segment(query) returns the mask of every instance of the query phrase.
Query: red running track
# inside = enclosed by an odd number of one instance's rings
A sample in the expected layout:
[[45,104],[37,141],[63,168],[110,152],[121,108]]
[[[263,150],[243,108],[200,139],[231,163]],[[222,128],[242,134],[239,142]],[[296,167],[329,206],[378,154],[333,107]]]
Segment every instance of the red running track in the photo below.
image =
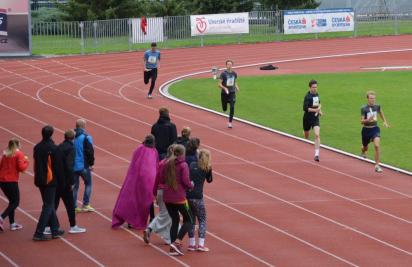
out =
[[[24,152],[31,154],[33,145],[40,140],[40,128],[47,123],[56,127],[55,141],[60,142],[66,129],[73,128],[76,119],[82,117],[88,120],[88,130],[95,139],[97,162],[94,174],[92,203],[98,212],[77,215],[78,224],[87,228],[87,234],[65,235],[63,239],[42,243],[31,242],[41,205],[39,194],[33,183],[32,170],[23,175],[20,180],[21,204],[15,218],[24,225],[24,229],[16,232],[7,231],[0,235],[0,266],[74,266],[228,266],[412,266],[411,210],[412,182],[410,177],[386,169],[383,174],[375,174],[370,164],[329,151],[323,151],[321,164],[312,161],[313,146],[240,123],[231,130],[225,129],[227,119],[173,102],[157,95],[151,101],[145,98],[147,88],[142,81],[142,52],[26,60],[0,60],[0,144],[5,145],[9,138],[16,136],[22,140]],[[158,106],[168,106],[179,130],[186,125],[191,126],[194,136],[201,138],[202,146],[212,151],[215,181],[204,189],[208,215],[207,246],[212,250],[208,253],[187,252],[182,258],[167,256],[168,247],[154,236],[150,246],[144,244],[140,232],[126,229],[110,230],[111,213],[132,152],[156,121]],[[362,71],[358,68],[394,65],[410,65],[412,58],[412,36],[390,37],[308,41],[168,50],[164,50],[158,84],[187,73],[209,69],[214,65],[222,66],[224,59],[230,57],[239,65],[271,61],[292,60],[279,64],[281,73],[309,73],[348,71]],[[295,61],[302,58],[363,52],[380,51],[379,53]],[[67,230],[68,224],[64,208],[60,208],[58,214],[63,227]],[[258,73],[251,68],[239,70],[242,75]],[[4,208],[7,202],[1,194],[0,207]]]

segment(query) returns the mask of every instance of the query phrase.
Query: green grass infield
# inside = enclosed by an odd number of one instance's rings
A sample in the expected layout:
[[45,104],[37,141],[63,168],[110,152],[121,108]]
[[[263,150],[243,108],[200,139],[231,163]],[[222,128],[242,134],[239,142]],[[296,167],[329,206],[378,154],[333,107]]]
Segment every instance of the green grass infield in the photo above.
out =
[[[412,91],[412,71],[406,71],[379,72],[343,73],[323,74],[283,75],[260,76],[246,77],[239,77],[238,83],[241,90],[238,94],[235,110],[235,116],[247,120],[303,138],[302,122],[303,110],[303,99],[308,90],[308,81],[315,78],[318,82],[318,89],[324,114],[321,119],[321,142],[326,145],[355,154],[360,154],[361,138],[360,109],[362,105],[366,104],[366,90],[375,90],[377,94],[377,103],[380,104],[391,127],[386,129],[379,118],[379,125],[381,129],[381,161],[412,172],[412,143],[408,138],[412,131],[411,115]],[[183,100],[211,109],[221,112],[220,95],[216,80],[202,78],[204,79],[187,79],[173,85],[169,90],[171,94]],[[369,158],[373,159],[373,147],[370,145]]]

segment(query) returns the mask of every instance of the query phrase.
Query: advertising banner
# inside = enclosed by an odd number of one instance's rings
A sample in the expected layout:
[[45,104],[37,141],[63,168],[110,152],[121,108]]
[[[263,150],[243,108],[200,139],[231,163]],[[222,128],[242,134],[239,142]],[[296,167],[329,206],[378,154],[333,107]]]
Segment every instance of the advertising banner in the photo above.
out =
[[287,34],[315,33],[330,32],[354,31],[354,11],[350,8],[346,9],[335,9],[313,10],[295,10],[285,11],[284,16],[284,33]]
[[249,13],[228,13],[226,14],[219,14],[197,15],[190,15],[191,23],[191,36],[207,35],[216,34],[232,34],[249,33]]
[[29,0],[0,0],[0,56],[26,56],[31,54],[31,43],[30,20],[30,15]]

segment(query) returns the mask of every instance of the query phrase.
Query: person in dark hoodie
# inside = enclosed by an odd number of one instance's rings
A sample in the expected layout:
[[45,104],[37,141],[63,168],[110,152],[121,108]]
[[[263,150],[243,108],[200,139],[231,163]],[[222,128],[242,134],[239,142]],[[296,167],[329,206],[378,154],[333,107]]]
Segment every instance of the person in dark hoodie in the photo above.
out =
[[[74,183],[73,179],[74,175],[73,169],[74,163],[74,146],[73,141],[76,133],[72,130],[67,130],[64,135],[64,140],[58,147],[61,157],[64,175],[61,184],[60,182],[57,186],[55,201],[55,206],[56,212],[59,206],[60,199],[62,199],[66,209],[69,220],[70,226],[69,233],[73,234],[86,232],[86,229],[77,226],[76,222],[73,192]],[[50,227],[47,227],[44,233],[47,234],[51,234]]]
[[[91,212],[95,210],[90,204],[90,200],[92,191],[92,178],[91,171],[94,164],[94,156],[93,141],[91,136],[86,133],[85,129],[86,125],[86,121],[83,119],[77,119],[76,124],[74,146],[75,150],[74,165],[74,185],[73,192],[75,211],[80,212],[84,211],[87,212]],[[83,207],[78,209],[77,204],[77,198],[79,187],[80,177],[82,177],[85,185],[85,189],[83,197]]]
[[198,138],[192,137],[194,138],[190,138],[187,147],[185,160],[189,167],[190,166],[192,162],[197,162],[198,158],[198,151],[200,144],[200,139]]
[[151,134],[155,137],[156,143],[156,148],[159,154],[160,161],[166,157],[168,147],[174,143],[177,139],[177,132],[175,124],[170,121],[169,112],[167,108],[161,107],[159,110],[159,118],[157,122],[152,126],[151,130]]
[[181,132],[181,136],[178,137],[175,143],[178,144],[180,144],[184,146],[186,150],[188,145],[191,132],[191,128],[187,126],[183,127]]
[[42,209],[33,238],[34,241],[42,241],[49,240],[43,233],[47,224],[50,222],[50,226],[52,234],[52,238],[55,239],[64,234],[64,231],[59,229],[59,222],[55,210],[55,203],[54,205],[57,184],[62,180],[63,170],[61,158],[58,148],[51,138],[54,131],[53,127],[48,125],[42,128],[42,141],[35,145],[33,152],[34,164],[34,179],[35,185],[39,188],[43,203]]

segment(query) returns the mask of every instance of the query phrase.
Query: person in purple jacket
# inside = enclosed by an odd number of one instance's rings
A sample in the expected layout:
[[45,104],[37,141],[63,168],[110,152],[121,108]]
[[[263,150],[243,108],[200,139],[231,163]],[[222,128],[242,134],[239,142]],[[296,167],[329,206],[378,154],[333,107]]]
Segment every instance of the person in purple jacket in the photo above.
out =
[[[167,160],[166,164],[159,166],[159,179],[156,180],[155,185],[156,189],[160,183],[165,185],[163,195],[163,199],[169,214],[172,220],[172,225],[170,231],[170,255],[178,256],[179,255],[184,255],[182,248],[182,241],[185,235],[187,234],[193,223],[193,219],[186,197],[186,191],[192,189],[193,185],[189,178],[189,169],[187,164],[185,161],[185,148],[181,145],[176,145],[174,148],[174,154]],[[178,229],[180,218],[179,213],[183,218],[183,223],[179,231]]]

